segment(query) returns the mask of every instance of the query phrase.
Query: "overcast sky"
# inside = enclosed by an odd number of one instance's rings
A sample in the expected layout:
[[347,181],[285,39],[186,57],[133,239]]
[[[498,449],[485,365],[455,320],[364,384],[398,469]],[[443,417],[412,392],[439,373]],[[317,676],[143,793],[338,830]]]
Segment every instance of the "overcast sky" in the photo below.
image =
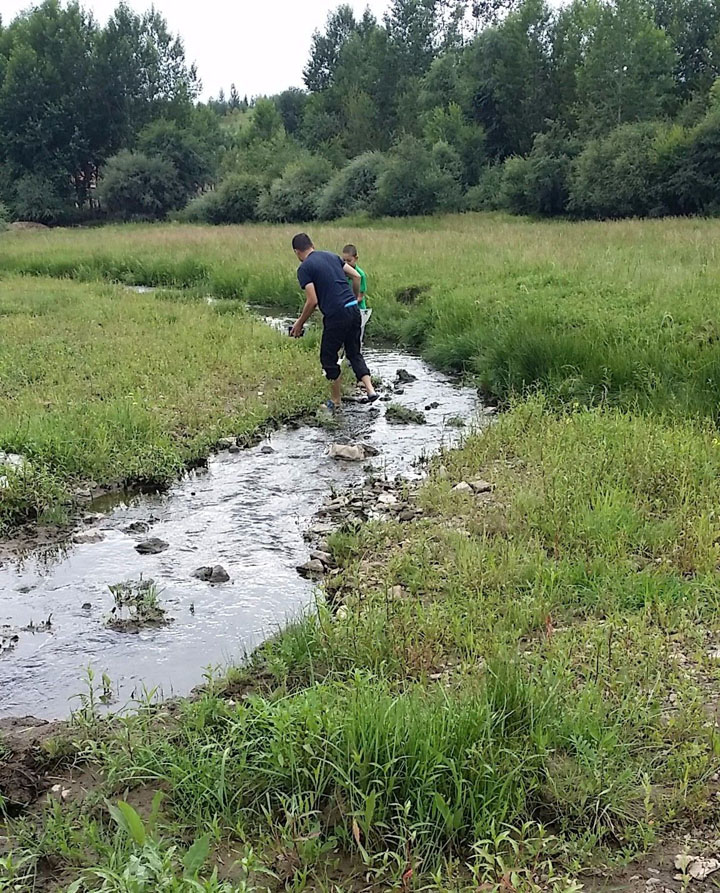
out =
[[[231,83],[235,83],[241,95],[273,94],[289,86],[302,86],[302,70],[307,60],[312,32],[324,26],[328,12],[338,6],[341,0],[329,3],[324,0],[155,0],[154,5],[164,15],[172,31],[182,36],[188,60],[196,62],[203,87],[202,99],[217,94],[221,87],[227,92]],[[117,5],[117,0],[84,0],[82,6],[93,11],[96,18],[104,23]],[[34,5],[32,0],[0,0],[0,13],[6,24],[20,11]],[[360,15],[367,6],[380,18],[389,0],[348,0]],[[137,11],[145,11],[153,0],[129,0],[129,5]]]

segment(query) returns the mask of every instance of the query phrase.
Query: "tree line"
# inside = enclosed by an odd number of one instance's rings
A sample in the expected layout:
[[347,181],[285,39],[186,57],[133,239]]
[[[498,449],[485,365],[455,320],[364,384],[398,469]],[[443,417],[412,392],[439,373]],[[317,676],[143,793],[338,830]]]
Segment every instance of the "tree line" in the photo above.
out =
[[235,85],[206,103],[197,102],[201,83],[181,44],[155,10],[139,15],[122,2],[103,27],[77,3],[46,0],[0,28],[0,216],[51,223],[106,219],[160,219],[168,216],[210,223],[331,219],[347,215],[398,216],[460,210],[503,209],[518,213],[602,218],[715,212],[720,206],[720,9],[715,0],[576,0],[557,10],[538,0],[391,0],[381,22],[367,12],[358,18],[347,4],[339,6],[313,36],[302,88],[293,87],[273,97],[243,98]]

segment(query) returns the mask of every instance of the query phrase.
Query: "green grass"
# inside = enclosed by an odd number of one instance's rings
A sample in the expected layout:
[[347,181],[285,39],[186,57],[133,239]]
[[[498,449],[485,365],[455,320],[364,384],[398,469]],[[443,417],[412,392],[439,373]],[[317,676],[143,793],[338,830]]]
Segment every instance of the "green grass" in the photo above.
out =
[[[329,538],[341,574],[331,582],[343,606],[335,612],[325,601],[254,653],[250,663],[189,701],[100,722],[88,695],[59,754],[78,755],[96,779],[85,802],[57,804],[7,825],[15,856],[1,856],[7,877],[40,879],[36,888],[99,891],[354,890],[376,884],[404,889],[571,891],[593,866],[623,864],[660,841],[682,838],[691,817],[695,833],[715,841],[719,814],[712,781],[720,763],[717,711],[720,635],[720,438],[716,426],[716,371],[720,353],[715,316],[717,222],[698,220],[577,224],[469,216],[313,229],[318,245],[336,248],[355,240],[370,278],[373,331],[418,347],[438,365],[467,372],[513,407],[492,426],[439,458],[413,500],[422,511],[414,521],[348,525]],[[23,453],[31,464],[0,504],[4,524],[46,514],[83,480],[166,480],[225,434],[249,432],[264,420],[311,405],[321,385],[312,353],[247,318],[235,298],[293,306],[299,301],[287,227],[144,227],[3,235],[0,316],[0,448]],[[101,281],[109,279],[190,289],[140,296]],[[482,478],[494,486],[482,495],[454,490],[455,484]],[[197,298],[207,291],[230,299],[210,306]],[[86,278],[86,284],[42,277]]]
[[21,471],[8,473],[10,488],[3,490],[0,505],[0,534],[25,520],[61,520],[66,507],[71,506],[75,492],[93,482],[104,485],[162,485],[175,477],[184,467],[203,458],[222,435],[248,435],[268,420],[296,413],[316,404],[323,388],[314,358],[306,347],[291,343],[248,315],[235,300],[213,304],[172,294],[142,296],[108,284],[82,284],[52,279],[9,276],[0,285],[0,449],[24,456],[29,464]]
[[[285,865],[281,882],[256,873],[251,882],[260,888],[331,889],[340,856],[345,882],[357,874],[396,884],[411,866],[418,880],[441,890],[501,889],[502,876],[512,869],[518,891],[574,889],[571,879],[596,864],[625,861],[675,830],[689,814],[697,827],[717,820],[717,806],[709,794],[720,751],[714,708],[720,665],[710,655],[719,638],[720,445],[713,429],[698,423],[630,416],[618,410],[576,410],[553,416],[540,397],[517,406],[486,432],[440,458],[416,498],[423,515],[411,523],[379,522],[338,531],[330,541],[340,568],[344,610],[335,615],[324,605],[256,652],[248,669],[235,672],[230,690],[217,681],[178,714],[145,711],[116,721],[99,736],[96,724],[75,731],[101,780],[101,792],[116,800],[126,790],[166,791],[160,847],[181,847],[208,833],[216,853],[249,853],[270,872]],[[15,826],[16,841],[73,877],[84,876],[93,891],[92,870],[111,862],[131,844],[113,827],[100,797],[90,809],[51,810],[39,825]],[[470,495],[452,490],[456,482],[480,477],[494,483],[492,494]]]
[[[474,374],[487,392],[501,398],[539,386],[556,401],[607,402],[716,417],[720,375],[720,341],[715,312],[720,222],[695,219],[601,223],[535,222],[498,215],[467,215],[407,221],[377,222],[360,228],[356,221],[312,228],[317,245],[338,251],[350,237],[358,245],[370,278],[371,303],[375,311],[370,335],[383,335],[421,349],[436,365]],[[289,248],[292,227],[250,226],[217,228],[171,225],[110,227],[91,231],[64,230],[4,234],[0,243],[0,270],[85,279],[104,278],[141,284],[192,287],[214,294],[295,307],[299,301],[294,258]]]

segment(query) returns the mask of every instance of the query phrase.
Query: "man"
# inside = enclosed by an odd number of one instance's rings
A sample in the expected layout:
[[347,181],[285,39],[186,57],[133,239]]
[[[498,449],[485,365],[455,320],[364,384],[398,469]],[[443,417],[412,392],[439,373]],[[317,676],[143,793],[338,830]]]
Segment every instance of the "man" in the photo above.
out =
[[[366,388],[367,402],[371,403],[379,398],[373,387],[369,370],[361,353],[361,317],[359,305],[361,278],[357,271],[338,256],[329,252],[316,250],[308,234],[300,233],[293,238],[292,247],[300,263],[297,274],[299,283],[307,298],[302,313],[290,331],[290,335],[297,338],[302,335],[304,325],[318,306],[323,316],[323,328],[320,357],[324,372],[331,384],[331,398],[326,405],[333,412],[341,405],[341,388],[339,354],[342,348],[358,380]],[[348,278],[352,283],[352,290],[348,283]]]

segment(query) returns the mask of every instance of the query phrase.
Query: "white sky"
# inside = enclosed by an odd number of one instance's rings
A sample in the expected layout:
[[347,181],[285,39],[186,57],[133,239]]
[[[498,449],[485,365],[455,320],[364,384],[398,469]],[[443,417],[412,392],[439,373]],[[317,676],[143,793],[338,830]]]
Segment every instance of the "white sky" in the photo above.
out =
[[[341,1],[313,0],[154,0],[155,7],[163,14],[172,32],[180,34],[183,39],[188,60],[196,63],[203,86],[202,99],[217,95],[221,87],[228,93],[230,83],[235,83],[241,96],[277,93],[289,86],[302,86],[302,70],[308,58],[312,32],[317,28],[323,28],[329,11],[335,9]],[[117,0],[81,0],[83,6],[92,11],[97,19],[104,23],[117,5]],[[6,25],[18,12],[36,4],[29,0],[0,0],[0,14]],[[360,16],[367,6],[379,19],[389,0],[347,0]],[[153,0],[129,0],[129,5],[139,13],[149,8]]]

